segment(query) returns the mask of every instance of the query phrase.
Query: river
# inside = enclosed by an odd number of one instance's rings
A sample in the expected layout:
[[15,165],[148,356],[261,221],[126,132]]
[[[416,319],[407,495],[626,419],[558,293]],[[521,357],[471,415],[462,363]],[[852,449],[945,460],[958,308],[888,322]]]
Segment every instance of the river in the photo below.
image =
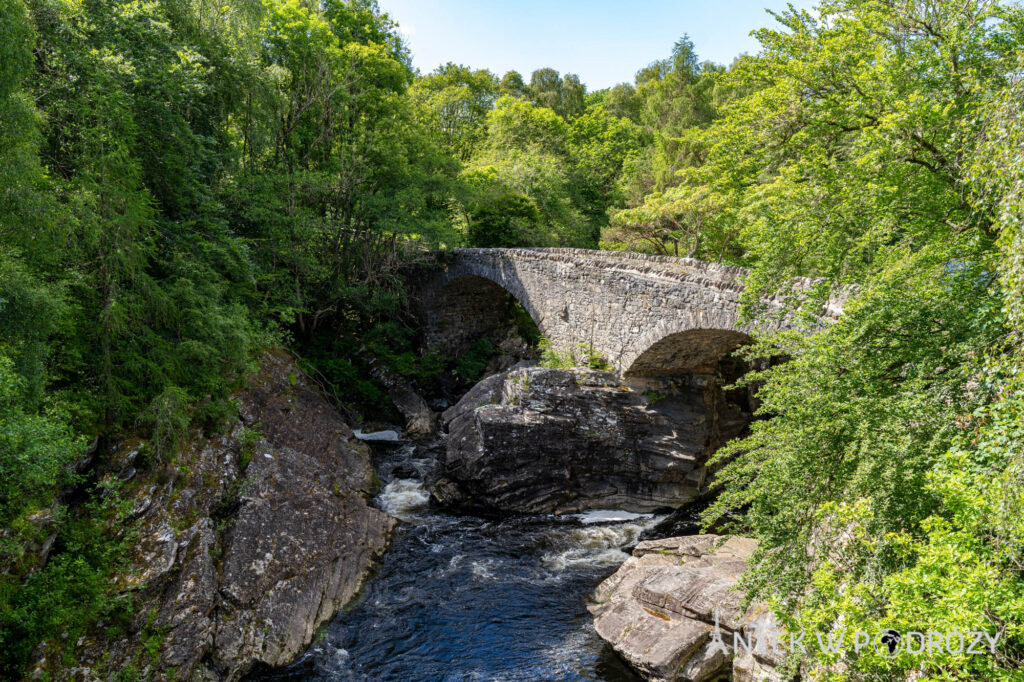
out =
[[290,680],[398,681],[457,680],[601,680],[623,682],[639,680],[596,635],[586,608],[586,597],[629,556],[624,552],[657,518],[618,512],[595,512],[570,516],[518,516],[498,520],[451,513],[431,508],[423,482],[436,462],[435,449],[400,443],[376,442],[374,446],[375,459],[384,487],[374,503],[400,519],[392,544],[355,606],[339,614],[304,654],[292,665],[254,678],[264,682]]

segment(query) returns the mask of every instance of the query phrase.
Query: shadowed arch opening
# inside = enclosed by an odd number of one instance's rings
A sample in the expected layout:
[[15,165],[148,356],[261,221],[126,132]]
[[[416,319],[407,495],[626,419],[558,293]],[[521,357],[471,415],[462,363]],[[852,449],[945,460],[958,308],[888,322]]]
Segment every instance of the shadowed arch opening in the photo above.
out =
[[430,306],[427,346],[451,357],[458,357],[469,351],[482,339],[487,339],[498,351],[514,353],[519,339],[528,346],[535,346],[540,337],[540,331],[535,319],[514,295],[498,284],[484,277],[468,274],[457,277],[442,288]]
[[747,334],[734,330],[712,329],[696,329],[671,334],[654,343],[638,357],[626,371],[627,376],[678,376],[714,372],[726,357],[740,346],[749,342],[750,338]]
[[[702,442],[705,455],[710,455],[727,442],[745,434],[757,408],[756,388],[749,386],[730,388],[748,369],[747,363],[732,354],[739,347],[751,341],[749,335],[733,329],[694,329],[670,334],[649,345],[626,370],[624,377],[634,389],[645,390],[658,396],[658,409],[670,419],[685,442]],[[700,469],[705,477],[702,486],[713,476],[713,470]]]

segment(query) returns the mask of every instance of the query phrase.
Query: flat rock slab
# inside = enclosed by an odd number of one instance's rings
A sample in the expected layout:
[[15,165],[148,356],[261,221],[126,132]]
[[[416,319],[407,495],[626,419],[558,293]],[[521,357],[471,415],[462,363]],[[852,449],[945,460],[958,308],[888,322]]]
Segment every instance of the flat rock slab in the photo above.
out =
[[749,640],[751,631],[764,626],[772,614],[762,605],[755,605],[746,610],[741,609],[744,595],[736,586],[757,543],[751,539],[732,536],[698,535],[641,542],[620,569],[597,588],[589,611],[594,615],[596,632],[645,679],[660,682],[704,682],[732,672],[735,680],[781,679],[773,670],[782,660],[757,651],[737,660],[741,669],[733,671],[733,633],[738,632]]

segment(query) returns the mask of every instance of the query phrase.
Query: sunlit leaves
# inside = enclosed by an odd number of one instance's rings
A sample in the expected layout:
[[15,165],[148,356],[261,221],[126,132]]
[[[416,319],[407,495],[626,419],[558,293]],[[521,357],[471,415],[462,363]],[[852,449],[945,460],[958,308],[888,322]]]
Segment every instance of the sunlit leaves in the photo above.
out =
[[[765,294],[784,294],[792,306],[818,313],[831,294],[845,298],[842,317],[806,335],[765,336],[750,355],[791,359],[760,374],[763,422],[754,423],[750,436],[721,450],[723,494],[712,514],[745,508],[748,527],[762,540],[756,567],[745,579],[751,591],[776,603],[790,626],[824,634],[838,629],[939,631],[981,629],[1006,636],[1001,653],[983,658],[941,654],[924,661],[847,649],[834,654],[812,652],[804,665],[824,679],[877,678],[923,668],[931,679],[1012,679],[1021,666],[1020,529],[1014,518],[1020,503],[1019,341],[1009,333],[1014,303],[1014,270],[1015,188],[1020,186],[1015,85],[1009,82],[1021,46],[1020,11],[985,2],[878,2],[871,0],[829,0],[814,13],[792,9],[777,15],[783,29],[758,31],[763,52],[738,64],[728,78],[752,90],[706,130],[707,162],[683,175],[686,182],[713,188],[733,212],[751,271],[745,296],[752,312]],[[812,287],[794,276],[819,277]]]

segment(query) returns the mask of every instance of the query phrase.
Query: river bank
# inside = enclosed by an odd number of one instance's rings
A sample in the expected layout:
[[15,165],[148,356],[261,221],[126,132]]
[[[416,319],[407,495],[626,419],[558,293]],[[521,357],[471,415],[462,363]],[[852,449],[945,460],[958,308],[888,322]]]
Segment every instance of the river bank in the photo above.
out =
[[634,682],[640,679],[598,637],[586,607],[587,596],[628,558],[627,550],[662,517],[618,512],[591,512],[569,515],[515,515],[500,519],[465,515],[432,508],[423,482],[436,464],[436,446],[378,442],[373,444],[375,462],[384,487],[373,503],[401,520],[391,545],[357,605],[334,618],[318,639],[292,666],[250,678],[264,682],[291,680],[408,680],[412,679],[591,680]]

